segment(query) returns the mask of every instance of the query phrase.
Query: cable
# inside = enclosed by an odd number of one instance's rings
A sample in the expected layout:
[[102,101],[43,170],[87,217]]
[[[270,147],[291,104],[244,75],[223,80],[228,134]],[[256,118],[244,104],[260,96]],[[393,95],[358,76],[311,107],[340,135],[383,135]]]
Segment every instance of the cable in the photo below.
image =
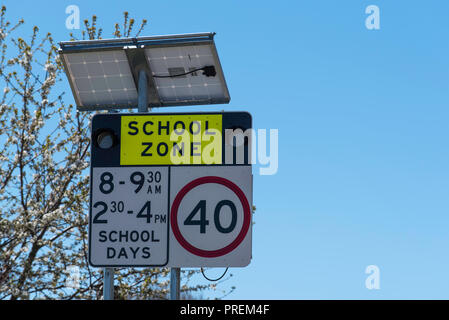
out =
[[183,76],[199,71],[204,70],[203,75],[207,76],[205,77],[210,77],[210,76],[214,77],[216,75],[216,71],[214,66],[206,66],[204,67],[195,69],[188,72],[179,74],[171,75],[153,75],[153,78],[170,78]]
[[165,76],[161,75],[153,75],[154,78],[170,78],[183,76],[199,71],[204,69],[202,68],[197,68],[199,69],[195,69],[188,72],[174,75],[169,75]]
[[206,276],[204,272],[204,270],[201,266],[201,272],[204,277],[205,278],[210,281],[213,282],[219,281],[220,280],[224,277],[227,272],[229,268],[227,267],[223,274],[218,278],[216,279],[211,279]]

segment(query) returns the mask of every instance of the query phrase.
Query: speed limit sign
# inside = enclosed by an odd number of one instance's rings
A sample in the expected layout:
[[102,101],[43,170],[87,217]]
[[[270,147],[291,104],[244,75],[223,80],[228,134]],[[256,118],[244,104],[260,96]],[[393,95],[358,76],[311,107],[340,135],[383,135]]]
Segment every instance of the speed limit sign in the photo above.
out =
[[250,264],[252,245],[252,215],[251,116],[245,112],[203,113],[109,114],[95,115],[92,120],[92,135],[89,228],[89,263],[97,267],[134,267],[157,266],[182,267],[241,267]]
[[252,178],[250,166],[218,166],[216,167],[191,167],[186,173],[184,168],[171,168],[172,176],[170,191],[170,196],[173,200],[170,210],[170,222],[171,226],[170,241],[170,253],[169,264],[174,267],[215,266],[245,266],[249,264],[251,257],[251,226]]

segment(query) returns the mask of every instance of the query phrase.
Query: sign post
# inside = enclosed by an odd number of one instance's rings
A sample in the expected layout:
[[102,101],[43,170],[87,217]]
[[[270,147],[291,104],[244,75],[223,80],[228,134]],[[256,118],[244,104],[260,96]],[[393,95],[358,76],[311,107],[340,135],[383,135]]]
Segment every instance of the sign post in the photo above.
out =
[[114,268],[104,268],[104,273],[103,290],[103,294],[104,300],[113,300],[114,298]]
[[[91,265],[108,269],[116,267],[171,267],[170,299],[180,299],[180,267],[242,267],[248,265],[251,259],[252,182],[251,161],[251,116],[245,112],[210,113],[173,113],[103,114],[95,115],[92,120],[91,185],[89,227],[89,261]],[[105,271],[105,289],[107,280]]]
[[171,268],[170,281],[170,299],[173,300],[180,300],[180,272],[181,268]]

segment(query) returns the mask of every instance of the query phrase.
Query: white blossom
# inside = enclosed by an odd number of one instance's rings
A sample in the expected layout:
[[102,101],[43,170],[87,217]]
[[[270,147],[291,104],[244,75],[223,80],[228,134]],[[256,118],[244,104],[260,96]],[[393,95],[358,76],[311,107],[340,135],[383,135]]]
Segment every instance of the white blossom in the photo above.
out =
[[48,63],[45,66],[45,70],[51,74],[54,74],[56,72],[57,68],[54,64]]

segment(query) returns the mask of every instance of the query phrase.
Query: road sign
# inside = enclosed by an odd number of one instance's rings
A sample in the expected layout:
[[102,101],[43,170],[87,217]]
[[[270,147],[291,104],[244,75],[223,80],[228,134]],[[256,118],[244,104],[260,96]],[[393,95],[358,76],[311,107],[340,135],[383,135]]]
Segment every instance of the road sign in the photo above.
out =
[[[122,146],[120,150],[120,165],[133,165],[137,164],[144,165],[172,165],[181,164],[182,161],[188,164],[206,164],[221,163],[222,143],[221,135],[222,129],[222,114],[199,114],[194,117],[191,115],[162,115],[153,114],[145,116],[137,115],[127,115],[121,117],[121,134]],[[208,148],[213,148],[216,153],[215,157],[207,157],[199,151]]]
[[143,266],[197,267],[216,266],[245,266],[251,261],[251,234],[252,178],[250,158],[251,137],[248,133],[251,128],[251,118],[248,113],[240,112],[225,113],[139,114],[104,114],[94,116],[92,122],[91,183],[91,198],[89,222],[89,261],[93,266],[110,267]]
[[191,167],[187,172],[184,167],[171,167],[171,173],[170,196],[171,200],[170,215],[170,254],[169,265],[179,267],[212,266],[245,266],[249,264],[251,257],[251,231],[252,175],[250,166],[224,166],[202,167]]
[[112,167],[108,168],[92,168],[91,201],[89,255],[91,264],[97,266],[119,266],[123,265],[138,266],[165,266],[168,261],[168,244],[169,176],[168,167]]

